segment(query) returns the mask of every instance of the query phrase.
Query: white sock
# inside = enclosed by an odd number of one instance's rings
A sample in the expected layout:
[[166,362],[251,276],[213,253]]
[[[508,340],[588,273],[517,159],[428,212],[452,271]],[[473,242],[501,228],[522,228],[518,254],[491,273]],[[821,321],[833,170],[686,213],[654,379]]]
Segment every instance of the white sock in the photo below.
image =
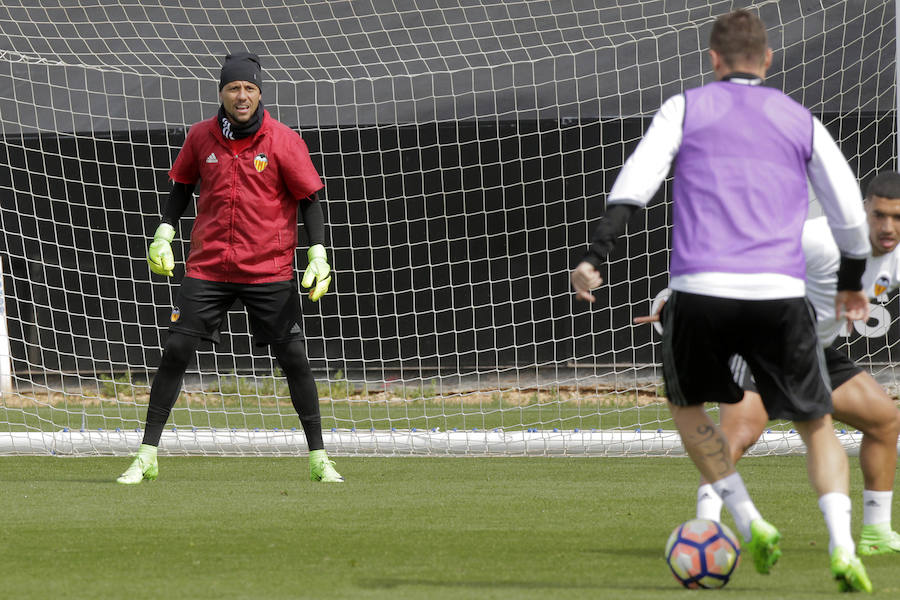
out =
[[712,487],[722,500],[734,520],[735,524],[745,541],[749,541],[751,537],[750,524],[755,519],[761,518],[761,515],[753,503],[739,474],[736,472],[724,478],[712,483]]
[[887,523],[889,526],[891,522],[892,491],[883,491],[863,490],[863,525],[873,525]]
[[698,487],[697,494],[697,510],[696,514],[697,518],[713,520],[717,522],[721,522],[721,511],[723,506],[723,502],[710,483],[704,483]]
[[837,547],[846,547],[851,554],[855,554],[855,546],[851,532],[851,500],[846,494],[835,492],[823,494],[818,500],[818,504],[823,515],[829,532],[829,555]]

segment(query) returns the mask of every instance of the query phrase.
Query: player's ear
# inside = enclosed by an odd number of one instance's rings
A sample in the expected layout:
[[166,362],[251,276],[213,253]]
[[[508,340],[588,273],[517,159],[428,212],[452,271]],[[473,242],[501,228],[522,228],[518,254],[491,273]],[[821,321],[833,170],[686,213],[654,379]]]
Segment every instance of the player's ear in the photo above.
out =
[[771,48],[767,46],[764,61],[764,68],[767,72],[772,63],[773,57],[773,52]]
[[710,49],[708,52],[710,57],[712,71],[717,75],[717,78],[721,78],[721,73],[720,72],[723,66],[723,62],[722,58],[720,54],[714,50]]

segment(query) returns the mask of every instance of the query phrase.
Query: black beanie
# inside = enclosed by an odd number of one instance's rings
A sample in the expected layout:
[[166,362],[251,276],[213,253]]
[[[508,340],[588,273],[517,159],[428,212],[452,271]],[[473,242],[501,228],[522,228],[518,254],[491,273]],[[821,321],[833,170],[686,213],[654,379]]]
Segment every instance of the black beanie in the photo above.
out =
[[226,84],[235,81],[247,81],[254,84],[261,89],[262,77],[262,73],[258,55],[244,51],[227,55],[221,70],[219,88],[220,92]]

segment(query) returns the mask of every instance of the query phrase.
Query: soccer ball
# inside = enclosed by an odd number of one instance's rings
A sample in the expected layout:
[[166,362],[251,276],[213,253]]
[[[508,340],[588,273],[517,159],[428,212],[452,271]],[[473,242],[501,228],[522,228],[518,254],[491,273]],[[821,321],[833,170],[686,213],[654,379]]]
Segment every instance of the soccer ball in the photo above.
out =
[[740,552],[738,540],[729,528],[723,524],[707,519],[692,519],[676,527],[667,540],[665,553],[667,562],[674,576],[684,587],[692,589],[700,588],[709,589],[721,588],[726,585],[739,562]]

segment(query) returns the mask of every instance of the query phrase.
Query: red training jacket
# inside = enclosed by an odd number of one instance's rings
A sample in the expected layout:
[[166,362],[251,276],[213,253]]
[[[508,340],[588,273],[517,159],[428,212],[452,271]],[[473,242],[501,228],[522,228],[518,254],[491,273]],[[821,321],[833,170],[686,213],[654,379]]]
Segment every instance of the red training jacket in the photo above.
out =
[[212,281],[242,283],[260,283],[289,280],[294,277],[294,256],[297,243],[298,203],[324,187],[311,161],[307,147],[298,133],[274,119],[264,110],[262,126],[245,149],[234,155],[228,140],[223,137],[216,117],[191,126],[184,144],[169,173],[171,180],[186,184],[195,184],[199,181],[196,219],[191,233],[190,252],[186,262],[186,276]]

